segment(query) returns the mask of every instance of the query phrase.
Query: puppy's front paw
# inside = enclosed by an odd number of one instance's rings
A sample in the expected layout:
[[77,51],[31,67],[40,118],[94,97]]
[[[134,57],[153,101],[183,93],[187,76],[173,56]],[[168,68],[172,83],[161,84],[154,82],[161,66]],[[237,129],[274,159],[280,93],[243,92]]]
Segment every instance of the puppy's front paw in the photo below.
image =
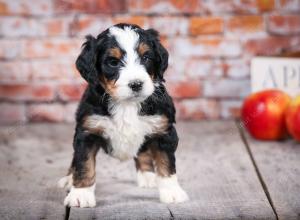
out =
[[177,180],[177,179],[176,175],[174,175],[170,177],[160,177],[158,180],[158,184],[160,197],[160,201],[164,203],[180,203],[189,200],[188,196],[184,190],[182,189]]
[[185,191],[179,186],[177,187],[173,187],[160,189],[160,201],[164,203],[179,203],[187,201],[189,199]]
[[154,172],[144,171],[138,171],[137,174],[137,183],[139,187],[146,188],[152,188],[156,187],[156,176]]
[[95,192],[94,194],[95,187],[95,183],[94,185],[90,187],[80,188],[71,187],[71,189],[69,193],[66,197],[64,201],[64,205],[66,206],[73,207],[78,207],[82,208],[95,207],[96,205]]

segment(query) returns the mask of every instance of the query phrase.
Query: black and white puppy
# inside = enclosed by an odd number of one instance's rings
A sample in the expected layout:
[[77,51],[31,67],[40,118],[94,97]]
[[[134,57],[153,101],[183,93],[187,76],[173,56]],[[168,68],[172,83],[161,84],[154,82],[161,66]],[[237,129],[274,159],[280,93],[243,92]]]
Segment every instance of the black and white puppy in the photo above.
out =
[[69,192],[64,201],[65,206],[94,207],[96,203],[94,191],[95,187],[95,157],[100,147],[112,156],[121,160],[134,158],[136,165],[138,187],[158,187],[161,201],[167,203],[176,203],[188,200],[188,196],[182,189],[177,181],[175,165],[175,152],[178,142],[177,134],[173,125],[175,121],[175,109],[171,98],[168,94],[163,84],[164,80],[163,75],[168,65],[168,53],[159,41],[158,32],[152,29],[144,30],[137,25],[125,24],[117,24],[104,31],[95,38],[89,35],[76,62],[77,68],[84,79],[88,82],[88,86],[81,100],[76,117],[76,129],[73,142],[74,152],[73,158],[68,175],[59,181],[60,186],[69,188]]

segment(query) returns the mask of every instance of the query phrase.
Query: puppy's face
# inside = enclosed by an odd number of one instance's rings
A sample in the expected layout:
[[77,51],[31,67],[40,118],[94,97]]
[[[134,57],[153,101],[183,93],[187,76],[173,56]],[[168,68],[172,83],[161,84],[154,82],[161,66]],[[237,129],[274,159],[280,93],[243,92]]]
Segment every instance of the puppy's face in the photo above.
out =
[[[77,61],[77,67],[84,78],[89,82],[93,84],[99,83],[114,100],[121,101],[143,101],[153,93],[155,84],[163,79],[163,73],[167,67],[168,59],[168,53],[162,46],[159,41],[157,32],[153,30],[144,30],[134,25],[120,24],[112,27],[98,35],[97,39],[89,37],[82,52]],[[88,70],[88,61],[93,70]],[[86,60],[87,52],[91,61]]]

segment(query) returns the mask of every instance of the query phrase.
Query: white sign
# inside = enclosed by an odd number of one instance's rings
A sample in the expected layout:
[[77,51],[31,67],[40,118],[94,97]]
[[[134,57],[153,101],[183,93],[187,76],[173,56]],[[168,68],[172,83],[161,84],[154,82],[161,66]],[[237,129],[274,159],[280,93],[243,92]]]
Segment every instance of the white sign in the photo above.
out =
[[251,62],[251,80],[252,92],[255,92],[271,88],[274,88],[282,90],[286,92],[292,96],[300,95],[300,58],[283,58],[261,57],[254,57]]

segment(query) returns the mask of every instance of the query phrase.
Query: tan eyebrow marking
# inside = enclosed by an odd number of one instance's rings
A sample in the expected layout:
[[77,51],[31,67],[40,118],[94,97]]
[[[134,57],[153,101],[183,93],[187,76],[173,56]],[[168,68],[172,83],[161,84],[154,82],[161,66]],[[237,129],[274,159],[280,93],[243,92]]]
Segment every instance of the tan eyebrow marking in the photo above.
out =
[[109,55],[118,59],[121,59],[122,55],[122,53],[120,49],[120,48],[115,47],[110,49],[109,50]]
[[147,44],[143,42],[139,44],[138,48],[138,52],[141,56],[142,55],[146,52],[150,50],[149,44],[148,46]]

